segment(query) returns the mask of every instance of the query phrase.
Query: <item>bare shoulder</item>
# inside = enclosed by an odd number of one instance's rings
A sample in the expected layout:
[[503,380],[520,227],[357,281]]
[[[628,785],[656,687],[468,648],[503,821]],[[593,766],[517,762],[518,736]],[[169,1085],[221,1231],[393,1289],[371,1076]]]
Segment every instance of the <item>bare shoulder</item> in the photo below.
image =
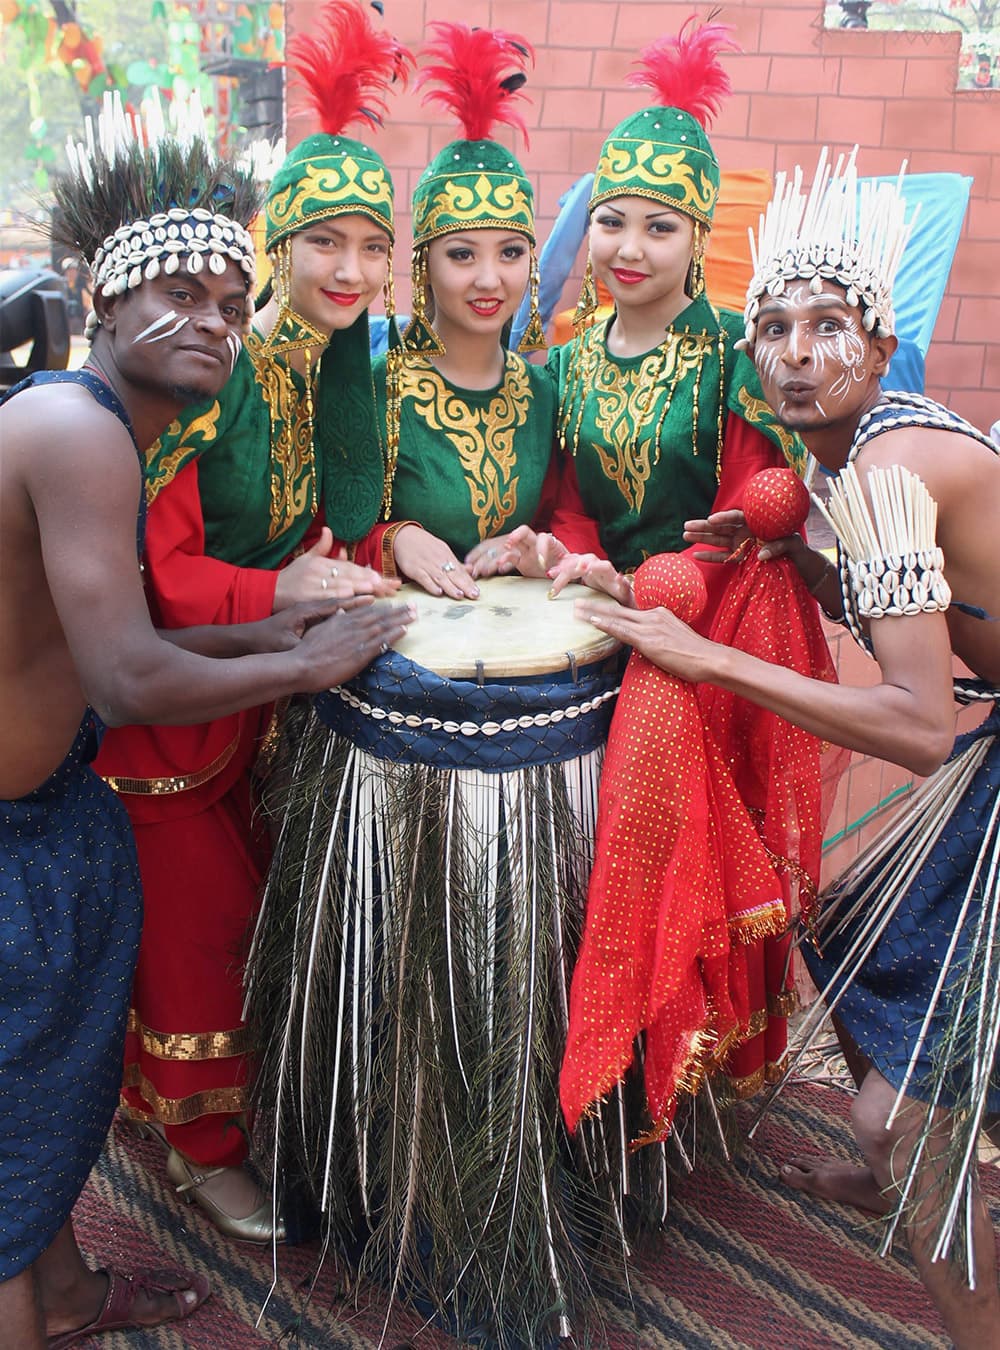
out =
[[66,483],[103,482],[107,487],[108,477],[130,483],[138,474],[138,461],[131,436],[117,416],[99,404],[85,388],[71,384],[50,384],[27,389],[0,408],[0,420],[6,472],[30,489],[55,477]]
[[857,455],[856,466],[863,477],[865,470],[901,465],[920,477],[934,498],[942,505],[954,497],[967,494],[973,487],[985,497],[1000,496],[1000,457],[987,446],[960,432],[916,427],[903,427],[888,431],[872,439]]

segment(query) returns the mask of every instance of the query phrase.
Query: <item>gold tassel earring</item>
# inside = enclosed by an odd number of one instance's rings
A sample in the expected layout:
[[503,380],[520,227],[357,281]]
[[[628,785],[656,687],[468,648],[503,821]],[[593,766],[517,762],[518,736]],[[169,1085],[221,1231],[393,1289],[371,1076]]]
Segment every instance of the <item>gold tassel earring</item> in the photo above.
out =
[[599,299],[593,274],[592,261],[588,252],[588,257],[583,278],[580,295],[573,318],[574,330],[578,332],[583,328],[590,326],[599,304]]
[[396,318],[394,287],[394,263],[393,246],[391,242],[388,249],[387,270],[386,276],[383,286],[383,298],[385,311],[390,334]]
[[538,262],[533,243],[530,247],[530,277],[529,284],[530,300],[529,321],[517,347],[518,353],[523,354],[545,350],[548,346],[546,339],[539,309],[539,294],[540,276]]
[[403,335],[404,346],[408,351],[430,356],[445,354],[445,347],[436,333],[428,316],[429,294],[427,263],[427,247],[421,244],[414,251],[412,263],[413,315]]
[[705,293],[705,275],[704,260],[707,241],[707,230],[701,222],[695,222],[694,227],[692,260],[689,272],[688,293],[691,299],[696,299]]
[[382,508],[382,516],[386,521],[390,518],[392,507],[392,493],[398,456],[400,425],[402,375],[405,356],[396,327],[393,264],[393,247],[390,243],[387,274],[383,289],[384,302],[388,326],[386,361],[386,415],[384,457],[384,484]]

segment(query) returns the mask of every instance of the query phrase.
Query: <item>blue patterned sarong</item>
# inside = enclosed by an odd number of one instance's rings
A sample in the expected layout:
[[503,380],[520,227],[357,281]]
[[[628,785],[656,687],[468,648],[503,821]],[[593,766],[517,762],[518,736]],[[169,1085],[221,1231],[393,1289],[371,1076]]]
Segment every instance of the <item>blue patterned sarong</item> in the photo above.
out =
[[119,799],[87,765],[98,745],[89,712],[63,764],[35,791],[14,801],[0,800],[0,1281],[14,1277],[45,1251],[67,1219],[103,1146],[118,1100],[126,1019],[142,920],[138,867],[128,817]]
[[[952,941],[974,869],[983,851],[995,846],[1000,778],[1000,703],[979,727],[959,738],[949,763],[986,738],[986,754],[864,965],[852,977],[834,1011],[858,1047],[897,1091],[902,1087],[946,953]],[[936,1085],[941,1084],[940,1106],[963,1107],[970,1088],[971,1059],[952,1027],[955,998],[969,966],[973,937],[981,916],[1000,904],[997,877],[987,862],[973,888],[972,901],[960,926],[942,995],[906,1090],[908,1096],[927,1101]],[[801,950],[817,987],[825,990],[868,912],[865,908],[847,928],[822,944],[821,957],[806,943]],[[830,899],[843,914],[874,877],[861,860],[849,871],[850,883],[834,886]],[[915,818],[892,852],[879,858],[877,875],[891,872],[896,861],[911,851],[921,823]],[[995,1062],[985,1103],[988,1112],[1000,1111],[1000,1067]],[[991,979],[988,951],[973,958],[973,969],[983,962],[983,973],[974,975],[976,985]],[[932,779],[925,788],[931,800]],[[827,1000],[837,998],[837,985]]]

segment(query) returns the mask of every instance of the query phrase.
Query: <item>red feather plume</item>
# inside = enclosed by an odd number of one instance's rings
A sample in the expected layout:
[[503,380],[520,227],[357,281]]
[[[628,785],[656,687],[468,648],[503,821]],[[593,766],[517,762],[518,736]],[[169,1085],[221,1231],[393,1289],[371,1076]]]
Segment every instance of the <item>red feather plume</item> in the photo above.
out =
[[504,31],[469,27],[462,24],[437,21],[428,25],[435,33],[434,40],[426,44],[420,54],[426,63],[417,79],[418,88],[432,81],[442,86],[426,94],[424,102],[439,104],[458,120],[468,140],[489,139],[495,124],[504,123],[518,129],[528,145],[528,135],[522,114],[512,105],[526,96],[518,91],[525,82],[524,68],[535,61],[533,48],[521,37]]
[[361,120],[380,126],[386,111],[386,93],[393,82],[398,81],[405,86],[415,62],[413,54],[388,33],[377,31],[372,27],[366,10],[358,0],[328,0],[319,16],[316,34],[297,34],[288,41],[286,63],[306,86],[308,104],[318,117],[323,131],[334,136],[351,123]]
[[654,92],[660,105],[678,108],[691,114],[704,127],[708,127],[732,88],[729,77],[719,59],[719,54],[726,50],[740,50],[730,34],[734,31],[729,25],[706,23],[693,28],[696,18],[691,16],[677,35],[657,39],[644,48],[635,64],[640,68],[626,79],[629,85],[649,88]]

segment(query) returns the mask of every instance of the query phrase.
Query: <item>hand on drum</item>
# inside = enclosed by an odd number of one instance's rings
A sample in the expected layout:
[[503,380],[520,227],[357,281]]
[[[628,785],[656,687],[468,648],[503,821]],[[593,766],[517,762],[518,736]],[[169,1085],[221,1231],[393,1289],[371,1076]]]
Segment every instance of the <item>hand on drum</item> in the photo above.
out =
[[[524,577],[547,578],[551,570],[568,552],[564,545],[554,536],[548,533],[537,533],[528,526],[519,526],[507,535],[498,537],[479,546],[469,554],[469,559],[476,559],[474,566],[479,566],[487,559],[491,549],[499,549],[499,555],[489,558],[492,572],[507,573],[515,570]],[[476,571],[475,575],[486,575],[485,570]]]
[[342,549],[332,558],[333,536],[329,527],[324,526],[316,543],[278,573],[273,608],[275,612],[297,603],[326,599],[342,600],[358,595],[387,596],[399,589],[399,579],[383,577],[371,568],[358,566],[346,560],[346,551]]
[[552,580],[551,595],[556,597],[570,582],[578,581],[594,590],[607,594],[627,608],[634,608],[634,596],[632,579],[630,575],[618,571],[609,560],[600,558],[593,554],[567,554],[548,574]]
[[512,536],[507,533],[482,541],[466,554],[465,565],[472,577],[479,579],[514,572],[516,569],[515,552],[508,547]]
[[400,573],[432,595],[444,595],[456,599],[477,599],[480,593],[471,573],[457,558],[446,543],[417,525],[407,525],[398,531],[393,541],[393,554],[397,569]]
[[401,639],[410,623],[416,619],[416,609],[410,604],[373,604],[373,597],[356,597],[341,602],[335,613],[308,628],[301,638],[298,649],[303,658],[303,680],[299,692],[319,692],[348,680]]
[[662,607],[646,610],[611,609],[606,603],[596,605],[588,599],[577,599],[574,607],[576,616],[593,624],[597,628],[638,651],[663,670],[692,682],[709,680],[713,673],[712,655],[727,650],[699,635],[668,609]]

